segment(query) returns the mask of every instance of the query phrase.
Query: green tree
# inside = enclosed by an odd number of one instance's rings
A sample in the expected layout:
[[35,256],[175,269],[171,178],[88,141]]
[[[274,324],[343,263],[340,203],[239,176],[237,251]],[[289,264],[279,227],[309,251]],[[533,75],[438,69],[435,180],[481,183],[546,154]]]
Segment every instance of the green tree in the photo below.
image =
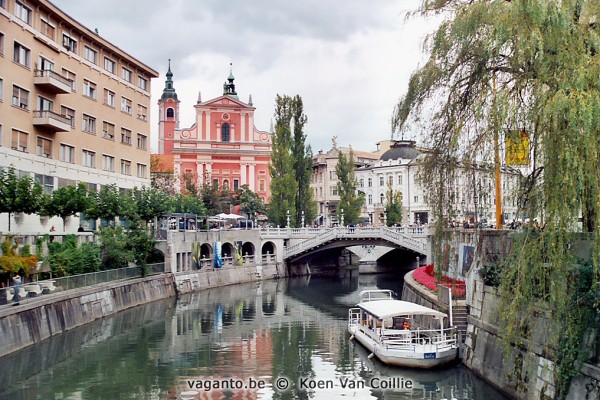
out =
[[175,198],[174,204],[173,211],[179,213],[187,213],[199,215],[206,215],[207,210],[202,200],[197,197],[192,195],[188,195],[180,193]]
[[129,201],[133,206],[129,214],[125,216],[130,220],[136,220],[138,219],[147,223],[168,212],[173,208],[173,198],[167,194],[153,187],[143,187],[139,190],[136,186],[131,193],[131,197]]
[[127,236],[122,227],[114,227],[110,226],[101,229],[98,236],[100,245],[100,256],[101,262],[100,269],[103,270],[123,268],[128,267],[130,262],[134,262],[136,256],[132,253],[131,248],[127,242]]
[[266,213],[266,207],[263,198],[254,192],[249,189],[248,185],[244,185],[240,188],[242,189],[239,199],[240,199],[240,207],[241,211],[247,215],[249,219],[254,219],[258,213]]
[[80,183],[77,185],[68,185],[57,189],[53,191],[51,197],[42,197],[42,205],[40,215],[49,216],[59,216],[63,221],[63,230],[66,229],[65,224],[66,218],[77,214],[77,213],[86,211],[90,204],[90,200],[85,183]]
[[122,198],[116,185],[114,183],[109,185],[104,185],[99,191],[92,194],[92,199],[86,212],[88,217],[94,219],[105,219],[110,223],[114,223],[114,220],[117,216],[124,215],[123,210]]
[[161,159],[159,155],[151,155],[151,186],[161,192],[174,196],[177,192],[176,188],[177,186],[177,181],[172,166],[167,166]]
[[348,157],[341,151],[338,152],[338,162],[336,166],[336,172],[338,179],[337,188],[340,201],[337,206],[337,215],[341,215],[343,209],[344,221],[345,224],[356,224],[359,220],[361,208],[364,202],[364,193],[357,191],[358,184],[354,172],[354,158],[353,151],[350,150]]
[[[543,232],[527,230],[513,247],[514,254],[507,258],[500,289],[501,299],[501,334],[507,349],[530,338],[533,325],[542,305],[560,326],[552,331],[547,346],[557,363],[557,395],[565,397],[575,360],[581,356],[582,328],[591,322],[582,318],[584,302],[573,302],[575,265],[570,243],[581,212],[584,230],[598,237],[600,224],[600,188],[598,174],[600,163],[600,99],[598,50],[600,27],[596,21],[600,5],[599,0],[490,0],[486,1],[426,0],[421,5],[425,14],[452,10],[431,39],[429,60],[410,79],[408,90],[396,107],[392,125],[395,131],[417,125],[423,112],[428,114],[429,152],[422,161],[421,178],[427,192],[436,224],[436,236],[440,238],[452,212],[452,186],[459,164],[496,162],[495,139],[502,143],[502,132],[526,130],[531,144],[531,172],[526,178],[519,197],[521,209],[531,217],[545,217]],[[600,241],[596,240],[593,258],[593,287],[600,286]],[[435,246],[436,260],[441,254],[441,239]],[[600,311],[600,303],[595,303],[596,312]]]
[[43,187],[29,176],[17,177],[15,170],[12,167],[7,170],[0,170],[0,213],[8,213],[8,228],[10,232],[11,227],[10,218],[12,213],[20,213],[31,214],[36,213],[40,210],[41,202],[43,195]]
[[402,203],[403,197],[401,191],[394,191],[392,187],[391,183],[388,182],[388,189],[386,193],[386,205],[385,209],[387,221],[387,226],[392,226],[396,224],[401,223],[403,218],[403,210]]
[[298,186],[295,201],[295,226],[300,227],[302,219],[302,213],[304,213],[305,221],[313,221],[317,213],[317,207],[310,184],[312,175],[312,151],[310,146],[306,144],[306,134],[304,134],[304,125],[306,124],[307,118],[303,110],[303,104],[302,99],[298,94],[291,99],[292,111],[292,117],[291,121],[293,128],[293,135],[292,152],[294,165],[295,177]]
[[200,192],[200,197],[206,209],[206,213],[209,215],[215,215],[221,212],[221,206],[220,197],[218,191],[218,187],[208,182],[208,179],[205,179]]
[[275,224],[282,226],[286,226],[287,222],[287,213],[290,212],[291,226],[295,226],[296,216],[296,197],[298,190],[298,185],[294,169],[294,157],[292,153],[293,142],[292,135],[291,126],[294,110],[292,99],[288,96],[283,96],[277,95],[275,107],[275,131],[272,136],[272,146],[270,170],[271,180],[270,188],[271,190],[271,198],[268,212],[269,220]]

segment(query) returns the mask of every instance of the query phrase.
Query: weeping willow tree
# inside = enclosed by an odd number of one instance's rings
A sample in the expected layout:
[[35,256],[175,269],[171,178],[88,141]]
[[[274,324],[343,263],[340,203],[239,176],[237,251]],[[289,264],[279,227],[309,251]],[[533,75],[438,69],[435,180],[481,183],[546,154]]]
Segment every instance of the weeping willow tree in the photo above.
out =
[[[549,347],[556,361],[557,388],[560,396],[565,396],[575,359],[582,357],[579,344],[586,327],[597,324],[599,279],[600,138],[600,0],[423,0],[419,14],[441,13],[447,17],[425,43],[430,57],[411,77],[408,89],[394,110],[393,129],[396,133],[409,127],[427,131],[429,152],[423,161],[421,171],[436,223],[436,233],[441,236],[452,214],[457,194],[456,181],[467,167],[494,164],[494,136],[502,138],[507,131],[526,131],[531,143],[531,164],[518,194],[520,211],[526,216],[543,218],[544,231],[527,230],[515,242],[513,253],[506,262],[501,283],[502,327],[506,348],[523,345],[531,336],[531,328],[539,314],[551,315],[561,325],[550,333]],[[570,246],[580,217],[585,234],[594,239],[589,290],[596,297],[577,298],[578,276]],[[442,249],[436,248],[436,260]]]

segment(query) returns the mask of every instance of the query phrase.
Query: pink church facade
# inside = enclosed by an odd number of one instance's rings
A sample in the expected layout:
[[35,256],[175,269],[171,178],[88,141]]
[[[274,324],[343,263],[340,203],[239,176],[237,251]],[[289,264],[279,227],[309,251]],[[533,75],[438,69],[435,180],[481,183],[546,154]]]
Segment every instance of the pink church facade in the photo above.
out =
[[270,199],[270,177],[269,168],[271,149],[271,133],[257,129],[254,125],[254,108],[251,95],[247,104],[240,100],[235,89],[232,72],[223,86],[223,95],[203,102],[199,94],[195,109],[195,122],[190,128],[179,128],[179,110],[180,104],[173,86],[172,75],[170,65],[162,96],[158,103],[159,109],[159,154],[164,164],[172,164],[175,175],[181,180],[184,174],[192,175],[200,186],[206,183],[233,190],[245,185],[262,197],[268,203]]

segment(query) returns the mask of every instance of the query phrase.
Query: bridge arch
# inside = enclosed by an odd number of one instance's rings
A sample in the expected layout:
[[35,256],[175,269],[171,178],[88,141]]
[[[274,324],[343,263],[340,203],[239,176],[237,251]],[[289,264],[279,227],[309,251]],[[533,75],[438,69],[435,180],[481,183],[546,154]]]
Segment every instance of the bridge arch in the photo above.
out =
[[244,242],[242,246],[242,255],[245,256],[251,256],[255,255],[255,247],[253,243],[251,242]]
[[276,245],[271,241],[267,241],[262,245],[261,254],[264,255],[268,254],[275,255],[276,253]]
[[207,243],[203,243],[200,248],[200,258],[208,259],[212,259],[213,255],[213,249],[211,245]]
[[221,256],[224,257],[232,257],[233,255],[233,246],[231,243],[227,242],[226,242],[222,244],[221,252]]

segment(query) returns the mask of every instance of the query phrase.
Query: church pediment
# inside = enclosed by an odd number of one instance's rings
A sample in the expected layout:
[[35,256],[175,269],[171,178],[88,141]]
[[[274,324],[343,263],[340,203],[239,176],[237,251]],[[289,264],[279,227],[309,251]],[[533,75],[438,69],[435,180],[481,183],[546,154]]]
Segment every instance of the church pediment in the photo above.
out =
[[236,108],[240,108],[253,109],[255,108],[237,99],[235,99],[227,95],[224,95],[199,104],[196,106],[205,107],[219,107]]

